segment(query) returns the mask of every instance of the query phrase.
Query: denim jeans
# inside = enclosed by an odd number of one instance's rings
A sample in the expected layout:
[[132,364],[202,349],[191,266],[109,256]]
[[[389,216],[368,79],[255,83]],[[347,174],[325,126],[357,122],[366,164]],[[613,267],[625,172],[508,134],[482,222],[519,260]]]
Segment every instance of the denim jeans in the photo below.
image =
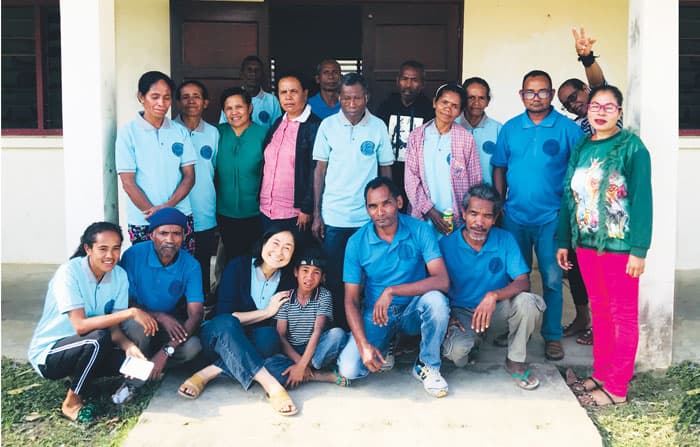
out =
[[[313,355],[310,366],[317,370],[335,362],[340,352],[347,343],[347,333],[341,328],[335,327],[323,332]],[[287,368],[295,364],[290,358],[283,354],[278,354],[265,360],[264,365],[267,370],[282,384],[286,383],[288,377],[282,374]],[[305,352],[307,344],[297,346],[292,345],[296,352],[301,355]]]
[[264,365],[262,355],[274,355],[277,351],[271,348],[270,336],[274,332],[278,344],[278,336],[273,327],[261,327],[247,330],[236,317],[229,314],[222,314],[202,324],[201,335],[202,351],[206,359],[216,366],[222,369],[224,374],[240,382],[244,389],[248,389],[251,385],[254,377]]
[[[373,307],[369,307],[363,310],[364,331],[368,342],[384,354],[390,342],[398,332],[410,335],[421,334],[419,360],[429,367],[439,370],[441,365],[440,350],[447,328],[450,316],[450,310],[447,297],[439,291],[431,291],[421,296],[414,297],[412,301],[406,305],[391,304],[388,310],[389,320],[387,325],[382,327],[373,323],[372,318]],[[363,363],[354,337],[351,337],[338,358],[338,368],[341,375],[351,380],[366,377],[370,372]]]
[[541,334],[546,341],[559,340],[563,337],[561,324],[562,314],[562,271],[556,260],[557,245],[555,240],[558,223],[558,218],[543,225],[523,225],[515,222],[505,215],[503,219],[502,227],[512,233],[517,242],[529,268],[532,269],[532,256],[533,246],[537,257],[539,270],[542,276],[543,292],[543,297],[547,307],[544,313]]
[[344,259],[345,251],[348,239],[356,232],[358,228],[333,227],[327,225],[325,228],[325,237],[323,243],[324,252],[327,262],[325,271],[326,279],[326,287],[332,293],[333,299],[333,311],[334,321],[336,325],[347,330],[348,329],[344,304],[344,294],[343,271]]

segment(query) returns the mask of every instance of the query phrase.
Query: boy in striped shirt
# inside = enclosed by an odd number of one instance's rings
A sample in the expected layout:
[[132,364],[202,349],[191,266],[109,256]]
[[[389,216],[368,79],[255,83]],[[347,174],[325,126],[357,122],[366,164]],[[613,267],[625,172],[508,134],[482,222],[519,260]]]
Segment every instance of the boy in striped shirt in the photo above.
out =
[[325,262],[322,258],[318,247],[308,247],[296,261],[294,272],[298,282],[297,288],[290,291],[290,300],[284,303],[275,316],[283,352],[265,360],[265,368],[273,374],[279,382],[288,387],[294,387],[305,381],[319,381],[335,383],[342,386],[348,386],[350,382],[333,372],[320,370],[325,366],[333,364],[347,341],[347,334],[341,328],[335,327],[331,328],[333,303],[331,293],[321,285],[324,274],[323,270]]

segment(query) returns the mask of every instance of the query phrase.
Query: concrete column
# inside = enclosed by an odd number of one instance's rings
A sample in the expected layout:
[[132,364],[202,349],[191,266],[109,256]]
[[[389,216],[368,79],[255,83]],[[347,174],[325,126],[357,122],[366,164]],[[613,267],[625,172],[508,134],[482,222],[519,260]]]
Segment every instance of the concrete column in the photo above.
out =
[[638,366],[643,369],[662,368],[670,365],[672,357],[673,318],[674,302],[674,285],[676,258],[678,141],[678,2],[671,0],[629,0],[629,27],[628,91],[626,95],[625,124],[637,131],[651,153],[654,207],[653,236],[651,249],[648,253],[646,264],[646,273],[642,276],[640,292],[640,341],[637,359]]
[[63,130],[65,187],[65,234],[67,251],[71,251],[77,246],[81,233],[87,225],[98,220],[118,221],[116,179],[114,161],[115,121],[115,27],[114,0],[96,0],[88,1],[60,0],[61,28],[62,76]]

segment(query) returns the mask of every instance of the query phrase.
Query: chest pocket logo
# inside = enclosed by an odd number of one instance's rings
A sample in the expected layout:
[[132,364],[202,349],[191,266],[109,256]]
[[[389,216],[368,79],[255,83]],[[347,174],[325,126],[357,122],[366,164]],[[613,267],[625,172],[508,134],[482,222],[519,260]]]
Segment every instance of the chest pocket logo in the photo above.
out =
[[173,154],[179,157],[184,153],[184,145],[181,143],[177,142],[172,144],[172,150]]
[[366,156],[370,156],[374,154],[375,146],[375,144],[371,141],[367,140],[362,143],[360,149],[362,154]]
[[482,151],[483,149],[484,153],[492,155],[495,151],[496,147],[496,144],[492,141],[485,141],[482,146]]
[[448,165],[450,165],[451,159],[451,153],[446,156],[446,161]]
[[493,258],[489,263],[488,267],[490,272],[493,274],[499,273],[503,268],[503,261],[499,258]]
[[105,315],[110,314],[112,313],[114,306],[115,302],[116,301],[112,299],[105,303],[104,307],[103,312]]
[[212,158],[213,152],[212,148],[208,145],[204,145],[200,150],[200,154],[203,158],[208,160]]
[[267,111],[263,110],[258,115],[259,120],[264,123],[267,123],[270,119],[270,115]]
[[559,142],[553,139],[549,139],[544,142],[543,146],[543,150],[546,154],[550,156],[554,156],[559,153],[560,149],[560,145]]
[[178,298],[184,295],[184,285],[182,281],[176,280],[169,285],[168,290],[169,294],[173,297],[177,297]]
[[417,255],[416,251],[411,245],[404,243],[399,246],[399,250],[398,250],[400,258],[406,260],[414,259]]

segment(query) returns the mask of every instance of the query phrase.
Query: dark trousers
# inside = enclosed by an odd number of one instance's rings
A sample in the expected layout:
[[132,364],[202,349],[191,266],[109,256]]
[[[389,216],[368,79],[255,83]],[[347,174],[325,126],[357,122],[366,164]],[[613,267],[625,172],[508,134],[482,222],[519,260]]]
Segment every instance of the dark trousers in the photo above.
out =
[[568,259],[573,265],[571,269],[567,272],[570,289],[572,295],[573,301],[575,305],[588,305],[589,301],[588,296],[582,276],[576,253],[575,249],[568,249]]
[[77,335],[64,338],[58,341],[50,350],[44,365],[38,366],[44,378],[53,379],[60,379],[67,376],[71,377],[70,389],[76,394],[80,395],[86,384],[97,377],[114,376],[119,375],[119,369],[125,358],[124,352],[114,346],[111,340],[111,331],[107,329],[99,329],[82,336]]
[[358,228],[335,227],[326,225],[323,247],[326,258],[326,286],[333,296],[333,309],[334,323],[338,326],[347,330],[349,329],[345,313],[344,298],[343,268],[345,251],[348,239],[356,232]]
[[403,205],[399,211],[405,213],[407,210],[408,202],[407,195],[405,189],[405,183],[404,179],[405,173],[405,162],[395,161],[392,166],[392,180],[394,184],[398,187],[401,193],[403,200]]
[[195,251],[194,255],[200,265],[202,273],[202,280],[204,295],[206,300],[205,305],[211,305],[215,303],[209,303],[211,291],[211,282],[210,278],[211,272],[211,257],[215,255],[217,246],[216,228],[212,228],[207,230],[196,232],[194,233],[195,245]]
[[217,223],[224,247],[225,255],[225,265],[233,258],[244,255],[250,255],[252,250],[253,244],[259,239],[262,234],[262,228],[260,215],[249,218],[232,218],[217,214]]

